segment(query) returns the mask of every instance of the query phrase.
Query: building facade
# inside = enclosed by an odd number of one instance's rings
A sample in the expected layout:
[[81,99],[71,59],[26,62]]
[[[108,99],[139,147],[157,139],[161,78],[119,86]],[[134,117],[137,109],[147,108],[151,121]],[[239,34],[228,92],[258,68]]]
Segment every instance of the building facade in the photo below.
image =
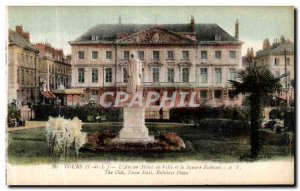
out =
[[281,99],[286,100],[293,102],[294,100],[294,87],[293,82],[295,78],[294,73],[295,69],[294,50],[294,43],[289,40],[285,40],[282,36],[280,40],[275,40],[271,45],[268,39],[265,39],[263,45],[263,49],[256,52],[255,62],[254,62],[256,66],[264,66],[268,67],[273,74],[277,77],[282,75],[287,74],[287,76],[281,79],[283,90],[276,96]]
[[38,68],[37,66],[38,74],[38,80],[40,87],[42,91],[51,91],[58,88],[60,84],[61,85],[62,85],[66,88],[70,88],[71,82],[71,67],[70,60],[64,55],[63,50],[54,48],[50,44],[46,43],[38,43],[34,46],[40,51],[38,61]]
[[232,36],[216,24],[195,24],[194,17],[189,24],[175,24],[153,25],[129,24],[101,24],[93,27],[74,41],[69,42],[72,49],[72,88],[84,88],[85,94],[75,98],[69,97],[70,100],[76,99],[75,103],[83,104],[87,103],[91,100],[98,102],[101,95],[106,91],[125,91],[128,76],[127,75],[126,67],[130,54],[133,54],[140,59],[143,65],[142,72],[142,79],[144,92],[155,91],[160,92],[167,91],[171,93],[175,91],[196,92],[196,101],[202,104],[215,106],[228,105],[241,105],[241,97],[230,97],[230,88],[229,79],[235,79],[236,73],[242,66],[241,48],[242,42],[238,40],[239,30],[238,21],[235,26],[235,37]]
[[15,100],[22,104],[37,102],[38,92],[37,87],[37,69],[36,71],[37,63],[37,59],[39,50],[33,46],[30,42],[30,34],[24,31],[22,26],[16,26],[16,31],[9,29],[8,57],[8,101],[9,103]]

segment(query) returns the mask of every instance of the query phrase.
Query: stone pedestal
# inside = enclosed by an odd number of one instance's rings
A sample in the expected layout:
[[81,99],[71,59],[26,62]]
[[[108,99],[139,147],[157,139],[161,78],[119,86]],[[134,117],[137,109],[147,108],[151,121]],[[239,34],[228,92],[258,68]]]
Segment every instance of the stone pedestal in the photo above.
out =
[[149,136],[148,129],[145,125],[145,108],[141,107],[124,107],[123,110],[123,118],[124,122],[123,127],[120,131],[118,136],[114,139],[113,138],[113,142],[124,143],[151,143],[155,141],[153,136]]

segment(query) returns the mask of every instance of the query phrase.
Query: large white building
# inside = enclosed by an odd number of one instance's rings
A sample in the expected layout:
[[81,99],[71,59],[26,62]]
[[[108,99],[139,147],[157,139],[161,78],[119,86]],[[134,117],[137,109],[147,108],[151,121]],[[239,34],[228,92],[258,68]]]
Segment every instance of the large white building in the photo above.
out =
[[189,24],[172,24],[152,25],[146,24],[102,24],[94,26],[75,40],[69,42],[72,49],[72,88],[81,89],[83,94],[73,95],[68,95],[68,104],[83,104],[93,100],[98,102],[101,95],[106,91],[118,91],[126,88],[127,76],[126,67],[128,60],[130,54],[136,54],[143,64],[142,79],[145,92],[154,91],[160,92],[165,91],[171,92],[178,91],[197,91],[197,102],[204,104],[215,106],[228,105],[241,105],[241,98],[236,98],[229,96],[231,87],[227,80],[231,79],[235,79],[236,73],[242,66],[242,60],[241,51],[242,43],[239,39],[239,25],[238,20],[235,24],[235,35],[233,36],[216,24],[195,24],[193,16]]
[[254,63],[258,66],[263,66],[268,67],[273,74],[278,77],[286,73],[287,75],[286,77],[282,78],[281,82],[282,82],[283,91],[278,94],[278,97],[285,100],[294,101],[294,88],[292,82],[295,78],[294,73],[295,69],[294,50],[294,44],[291,40],[286,40],[282,37],[281,41],[277,40],[271,45],[267,39],[265,40],[263,45],[263,49],[256,52],[255,62]]

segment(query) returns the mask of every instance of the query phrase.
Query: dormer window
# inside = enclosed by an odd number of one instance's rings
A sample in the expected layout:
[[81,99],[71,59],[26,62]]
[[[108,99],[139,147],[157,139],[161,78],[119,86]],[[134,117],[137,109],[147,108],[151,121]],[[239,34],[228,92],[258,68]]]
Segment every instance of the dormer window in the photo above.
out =
[[221,35],[217,34],[215,36],[215,41],[221,41]]
[[98,41],[98,36],[96,35],[92,35],[92,41]]

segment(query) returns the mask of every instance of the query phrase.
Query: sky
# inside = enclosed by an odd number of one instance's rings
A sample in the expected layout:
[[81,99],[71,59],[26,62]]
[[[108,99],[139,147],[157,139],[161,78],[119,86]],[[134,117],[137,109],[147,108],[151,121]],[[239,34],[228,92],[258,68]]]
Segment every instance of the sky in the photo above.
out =
[[255,51],[262,49],[262,43],[265,38],[269,38],[271,42],[282,35],[294,42],[294,7],[199,7],[195,6],[173,7],[168,6],[162,7],[135,7],[131,6],[115,7],[102,7],[96,6],[92,7],[86,6],[77,7],[73,6],[68,7],[64,6],[57,7],[53,6],[45,6],[41,7],[37,6],[31,6],[22,7],[7,7],[7,27],[14,30],[16,25],[22,25],[25,31],[30,32],[31,42],[35,43],[40,42],[48,42],[57,48],[62,48],[66,54],[71,54],[71,48],[67,41],[74,40],[89,29],[95,25],[104,23],[107,24],[117,23],[120,15],[123,24],[129,23],[150,24],[161,24],[190,23],[191,15],[195,17],[195,23],[214,23],[219,25],[230,34],[234,37],[235,23],[238,18],[240,25],[240,40],[244,42],[242,49],[243,55],[245,55],[248,47],[253,47]]

